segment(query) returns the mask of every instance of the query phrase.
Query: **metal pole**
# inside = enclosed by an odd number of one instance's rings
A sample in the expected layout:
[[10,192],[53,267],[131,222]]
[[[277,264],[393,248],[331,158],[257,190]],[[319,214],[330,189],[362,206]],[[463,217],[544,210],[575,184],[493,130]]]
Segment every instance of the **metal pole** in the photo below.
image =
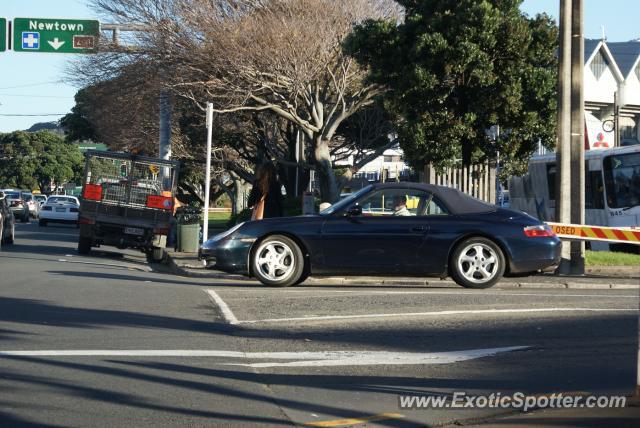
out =
[[619,124],[620,120],[620,109],[618,91],[614,92],[614,147],[620,147],[620,129]]
[[209,202],[210,194],[211,166],[212,136],[213,108],[213,103],[207,103],[206,115],[207,135],[207,149],[206,160],[205,183],[204,217],[203,228],[203,243],[208,239]]
[[295,184],[294,195],[296,198],[299,194],[299,167],[298,163],[300,162],[299,157],[300,132],[299,130],[296,131],[295,154],[295,160],[297,164],[296,163],[295,172]]
[[[571,192],[570,171],[571,124],[570,120],[571,94],[571,0],[560,0],[560,48],[559,52],[558,113],[557,143],[556,152],[556,195],[555,220],[560,223],[570,223],[571,217],[571,211],[570,196]],[[570,243],[563,241],[561,255],[562,259],[557,274],[568,274],[570,270]]]
[[[584,150],[585,138],[583,77],[584,63],[583,11],[583,0],[572,0],[572,19],[571,74],[571,184],[571,224],[584,224],[585,220],[585,165]],[[584,241],[571,241],[571,275],[583,275],[585,270],[584,259],[585,245]]]
[[160,102],[159,125],[159,157],[168,160],[171,156],[171,119],[172,109],[169,92],[163,88],[160,92]]

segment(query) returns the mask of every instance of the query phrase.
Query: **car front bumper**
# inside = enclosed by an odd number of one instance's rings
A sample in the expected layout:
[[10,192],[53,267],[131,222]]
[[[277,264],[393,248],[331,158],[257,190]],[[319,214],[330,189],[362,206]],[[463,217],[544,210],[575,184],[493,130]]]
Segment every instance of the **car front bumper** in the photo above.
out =
[[254,240],[248,239],[223,239],[219,240],[209,240],[199,247],[198,256],[199,260],[205,260],[209,266],[219,270],[231,273],[237,273],[248,274],[248,259]]

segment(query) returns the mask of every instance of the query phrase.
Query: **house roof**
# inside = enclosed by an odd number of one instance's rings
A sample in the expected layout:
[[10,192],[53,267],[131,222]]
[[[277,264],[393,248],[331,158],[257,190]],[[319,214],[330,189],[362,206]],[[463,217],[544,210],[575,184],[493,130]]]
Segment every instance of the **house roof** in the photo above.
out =
[[630,41],[628,42],[608,42],[606,43],[612,55],[624,78],[628,77],[633,70],[634,65],[637,63],[640,56],[640,41]]
[[584,60],[585,64],[586,64],[599,46],[601,42],[601,40],[591,39],[585,39],[584,42]]

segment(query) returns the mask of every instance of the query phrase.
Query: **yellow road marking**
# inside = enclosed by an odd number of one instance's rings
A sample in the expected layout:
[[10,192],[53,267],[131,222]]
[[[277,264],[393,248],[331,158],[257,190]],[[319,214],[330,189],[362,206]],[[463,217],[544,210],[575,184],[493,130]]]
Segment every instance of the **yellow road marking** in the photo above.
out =
[[381,413],[381,414],[358,418],[352,418],[331,420],[314,422],[305,423],[305,426],[320,427],[334,427],[349,426],[363,423],[383,420],[390,419],[395,419],[404,418],[404,415],[397,413]]

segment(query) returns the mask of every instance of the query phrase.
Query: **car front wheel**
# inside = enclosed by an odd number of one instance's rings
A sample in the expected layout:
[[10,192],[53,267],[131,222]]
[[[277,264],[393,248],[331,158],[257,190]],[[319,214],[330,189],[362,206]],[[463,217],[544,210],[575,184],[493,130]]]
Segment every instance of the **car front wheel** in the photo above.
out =
[[259,281],[266,285],[277,286],[290,286],[299,282],[305,270],[304,259],[303,253],[297,244],[291,239],[285,236],[279,235],[274,235],[268,237],[259,243],[252,255],[252,273]]
[[466,288],[482,289],[491,287],[501,279],[505,271],[506,264],[504,255],[499,247],[492,241],[486,238],[478,237],[468,239],[464,241],[456,247],[451,260],[451,275],[455,282]]

